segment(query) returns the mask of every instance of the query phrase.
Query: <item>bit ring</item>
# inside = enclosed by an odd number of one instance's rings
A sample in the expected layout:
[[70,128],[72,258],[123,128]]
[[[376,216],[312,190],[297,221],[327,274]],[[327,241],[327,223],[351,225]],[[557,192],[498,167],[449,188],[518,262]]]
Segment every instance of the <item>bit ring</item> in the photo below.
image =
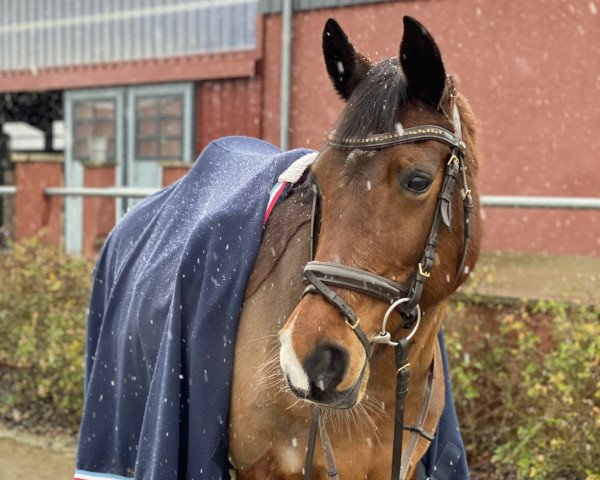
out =
[[[387,323],[390,315],[398,306],[411,300],[410,298],[402,298],[392,303],[384,316],[381,332],[372,339],[372,343],[379,343],[393,346],[397,346],[398,342],[391,341],[391,334],[386,329]],[[415,325],[407,337],[406,340],[410,341],[415,335],[420,323],[421,317],[421,310],[419,304],[416,305],[417,315]]]

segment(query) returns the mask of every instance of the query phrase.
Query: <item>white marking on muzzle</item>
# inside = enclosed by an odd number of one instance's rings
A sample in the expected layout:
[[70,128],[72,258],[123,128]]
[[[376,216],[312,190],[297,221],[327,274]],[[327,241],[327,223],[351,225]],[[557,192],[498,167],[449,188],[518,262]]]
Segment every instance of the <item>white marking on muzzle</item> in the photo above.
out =
[[309,390],[309,379],[300,362],[294,350],[292,340],[292,334],[295,321],[295,317],[291,324],[280,336],[280,341],[281,345],[280,352],[280,363],[283,371],[286,375],[293,387],[307,394]]

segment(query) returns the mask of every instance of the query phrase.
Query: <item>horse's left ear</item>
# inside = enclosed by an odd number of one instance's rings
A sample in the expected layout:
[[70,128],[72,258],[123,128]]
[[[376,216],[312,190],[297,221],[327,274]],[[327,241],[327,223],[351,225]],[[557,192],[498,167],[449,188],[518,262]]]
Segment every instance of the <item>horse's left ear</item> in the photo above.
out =
[[438,108],[444,92],[446,77],[445,70],[439,49],[432,36],[423,25],[413,18],[407,16],[403,17],[404,26],[404,33],[400,48],[400,62],[408,83],[408,96],[415,98],[419,98],[435,108]]
[[348,100],[355,88],[365,76],[371,66],[370,62],[362,55],[357,52],[340,26],[334,19],[330,18],[326,23],[323,33],[322,45],[324,58],[328,73],[338,93],[344,100]]

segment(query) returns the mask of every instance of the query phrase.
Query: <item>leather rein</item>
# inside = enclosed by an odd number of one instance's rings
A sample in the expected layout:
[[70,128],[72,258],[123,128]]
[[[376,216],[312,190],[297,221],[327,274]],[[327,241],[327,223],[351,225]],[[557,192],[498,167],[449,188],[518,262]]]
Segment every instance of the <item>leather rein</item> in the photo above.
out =
[[[429,140],[439,141],[451,147],[451,154],[446,163],[444,176],[431,226],[422,257],[414,270],[402,284],[367,271],[353,268],[338,263],[313,261],[316,242],[316,218],[319,196],[317,185],[313,183],[313,201],[311,227],[311,261],[305,266],[303,274],[307,287],[303,294],[320,294],[342,314],[346,323],[354,332],[365,349],[367,361],[371,357],[373,343],[393,346],[395,350],[396,366],[396,401],[391,480],[403,479],[408,469],[406,465],[402,469],[402,452],[403,430],[409,430],[431,441],[433,436],[425,432],[422,426],[426,412],[421,412],[419,425],[404,425],[404,403],[408,390],[410,367],[408,359],[411,342],[418,328],[421,318],[420,299],[434,264],[438,240],[438,233],[441,223],[450,229],[452,218],[452,197],[457,181],[462,180],[462,192],[464,220],[464,237],[462,253],[454,280],[458,281],[462,273],[470,239],[470,221],[473,208],[473,199],[467,183],[465,160],[467,147],[463,141],[460,115],[452,92],[452,108],[454,133],[436,125],[426,125],[405,129],[401,132],[394,132],[372,135],[362,138],[341,138],[333,130],[328,139],[328,144],[333,147],[348,149],[378,150],[401,144]],[[351,307],[332,289],[342,288],[369,295],[387,303],[389,307],[383,319],[381,331],[370,340],[360,326],[360,320]],[[321,406],[316,406],[309,435],[309,441],[304,472],[304,480],[312,479],[312,468],[317,429],[319,430],[326,458],[329,478],[338,479],[338,474],[326,429],[320,418]],[[392,342],[391,334],[387,329],[387,321],[393,311],[397,311],[403,320],[402,329],[412,329],[408,336]],[[428,409],[431,392],[431,372],[425,403]]]

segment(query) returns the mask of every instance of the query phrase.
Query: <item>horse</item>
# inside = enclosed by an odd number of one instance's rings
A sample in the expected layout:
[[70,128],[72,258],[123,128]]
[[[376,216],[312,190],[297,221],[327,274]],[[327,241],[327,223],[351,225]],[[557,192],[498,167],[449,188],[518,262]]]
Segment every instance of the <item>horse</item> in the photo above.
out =
[[[345,107],[304,182],[273,213],[267,224],[258,257],[248,284],[237,334],[229,422],[229,456],[239,479],[305,479],[309,468],[313,478],[372,479],[396,478],[414,478],[418,461],[425,454],[444,408],[444,381],[437,338],[449,297],[464,281],[477,261],[482,231],[476,180],[478,166],[473,112],[446,72],[438,46],[426,28],[411,17],[404,17],[404,30],[398,56],[375,63],[358,53],[336,21],[329,18],[323,32],[323,53],[328,74]],[[394,459],[395,437],[404,447],[401,460]],[[316,431],[325,447],[313,453]],[[400,416],[405,422],[399,426],[393,421]]]

